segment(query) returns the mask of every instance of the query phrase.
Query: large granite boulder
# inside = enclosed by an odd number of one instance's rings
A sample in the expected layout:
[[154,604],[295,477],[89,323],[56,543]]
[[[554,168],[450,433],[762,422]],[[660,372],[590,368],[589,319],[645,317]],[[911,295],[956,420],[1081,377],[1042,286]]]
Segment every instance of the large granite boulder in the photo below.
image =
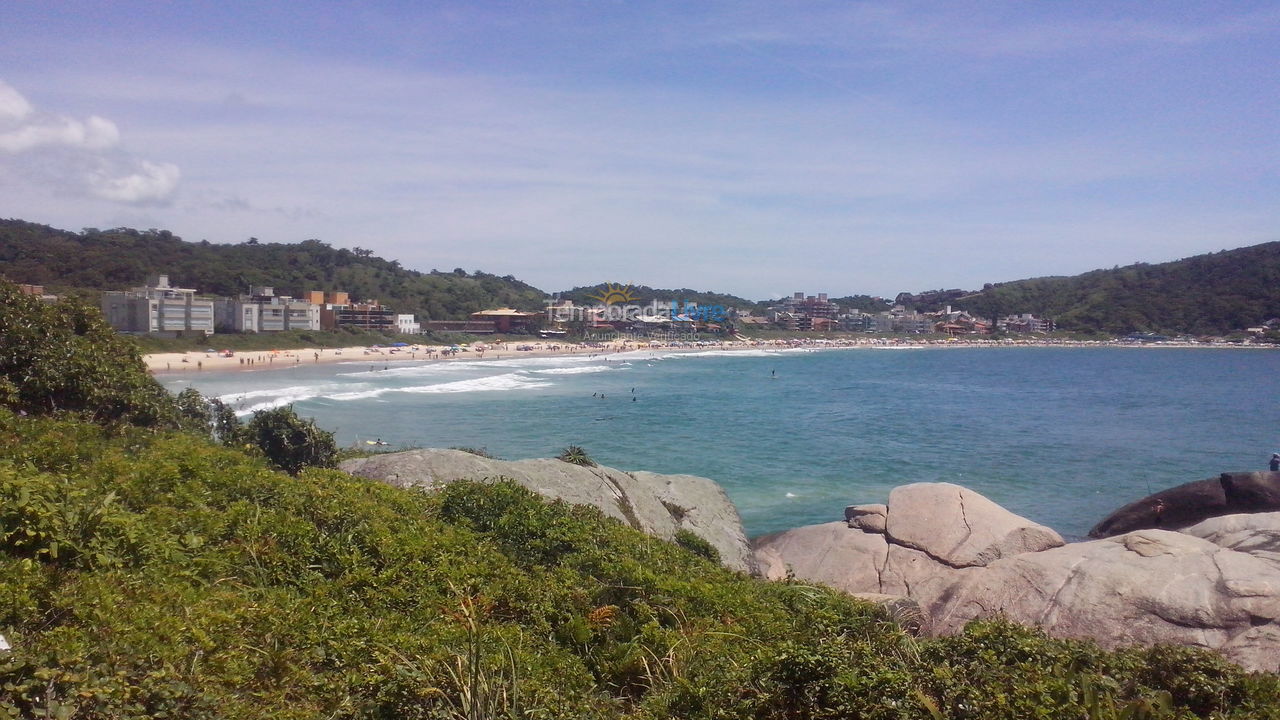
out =
[[1280,511],[1280,472],[1228,472],[1217,477],[1188,483],[1156,493],[1122,507],[1110,514],[1089,531],[1089,537],[1101,538],[1141,529],[1155,528],[1174,529],[1188,527],[1208,518],[1232,514]]
[[669,540],[680,530],[687,530],[710,542],[719,552],[724,566],[744,572],[756,572],[756,563],[736,509],[721,487],[709,479],[687,475],[662,475],[644,472],[630,473],[604,466],[586,467],[551,459],[497,460],[458,450],[426,449],[376,455],[342,462],[340,468],[349,473],[407,488],[433,489],[460,479],[486,480],[506,477],[548,498],[592,506],[636,529]]
[[971,619],[1002,616],[1020,623],[1039,626],[1055,637],[1090,638],[1108,649],[1131,644],[1175,644],[1212,649],[1250,670],[1280,671],[1280,568],[1264,560],[1187,535],[1163,530],[1142,530],[1115,537],[1005,558],[957,577],[944,593],[927,603],[933,633],[957,633]]
[[[999,616],[1044,629],[1054,636],[1090,638],[1107,647],[1135,644],[1169,643],[1214,649],[1246,668],[1276,671],[1280,664],[1280,513],[1224,517],[1206,521],[1181,533],[1152,529],[1067,546],[1015,515],[989,510],[974,492],[943,485],[927,488],[899,488],[890,495],[884,532],[864,530],[865,519],[879,514],[874,506],[850,506],[847,521],[810,526],[758,538],[754,543],[762,575],[773,580],[789,577],[826,584],[853,594],[873,593],[908,598],[919,605],[922,631],[934,634],[956,633],[971,619]],[[990,517],[990,530],[974,519]]]
[[1272,563],[1280,569],[1280,512],[1240,514],[1211,518],[1181,530],[1180,532],[1207,540],[1221,547],[1243,552]]
[[974,491],[949,483],[916,483],[895,488],[890,493],[885,534],[892,543],[921,551],[940,562],[953,567],[983,566],[998,558],[1060,546],[1064,543],[1058,532],[1012,513]]

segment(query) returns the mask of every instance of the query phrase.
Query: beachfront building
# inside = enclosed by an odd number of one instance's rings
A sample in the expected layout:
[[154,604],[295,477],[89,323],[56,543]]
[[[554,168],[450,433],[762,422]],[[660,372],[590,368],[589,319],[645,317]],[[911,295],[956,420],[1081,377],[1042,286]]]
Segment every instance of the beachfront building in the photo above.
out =
[[459,320],[461,321],[446,320],[442,321],[420,321],[421,332],[442,333],[491,334],[496,332],[495,322],[489,321]]
[[1023,334],[1052,332],[1055,328],[1052,320],[1038,318],[1029,312],[1017,315],[1010,315],[998,321],[997,328],[1006,332]]
[[104,292],[101,302],[102,312],[113,328],[122,333],[171,335],[186,332],[200,332],[211,335],[215,330],[215,317],[214,300],[196,298],[196,289],[172,287],[166,274],[149,277],[145,285],[126,291]]
[[340,328],[344,327],[381,332],[397,332],[398,323],[397,314],[388,307],[379,303],[375,298],[358,303],[350,303],[343,305],[331,305],[328,311],[334,327]]
[[259,286],[250,288],[250,293],[236,298],[223,298],[215,301],[215,316],[217,327],[225,332],[280,332],[288,330],[320,330],[320,306],[305,299],[295,299],[289,296],[276,295],[273,287]]
[[808,331],[815,330],[815,320],[821,320],[816,324],[822,329],[830,328],[841,311],[838,305],[829,301],[827,293],[820,293],[815,296],[807,296],[802,292],[796,292],[790,297],[783,300],[778,304],[768,309],[768,317],[777,325],[785,330]]
[[397,326],[397,331],[402,334],[421,334],[421,326],[413,314],[397,314],[396,318]]
[[477,312],[470,315],[472,321],[489,321],[494,323],[497,331],[502,333],[511,332],[520,332],[535,329],[539,319],[543,317],[543,313],[519,311],[508,307]]

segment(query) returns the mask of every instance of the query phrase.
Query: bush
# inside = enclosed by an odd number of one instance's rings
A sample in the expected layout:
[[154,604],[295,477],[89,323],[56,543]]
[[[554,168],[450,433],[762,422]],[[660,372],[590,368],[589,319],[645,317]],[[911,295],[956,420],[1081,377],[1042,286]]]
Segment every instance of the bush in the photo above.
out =
[[714,563],[719,564],[721,559],[718,550],[707,540],[686,529],[681,529],[675,533],[674,540],[675,544],[689,551]]
[[597,463],[593,460],[590,457],[582,447],[574,445],[570,445],[563,450],[557,459],[567,463],[588,467],[596,467]]
[[246,425],[235,433],[236,437],[256,446],[274,466],[295,476],[306,467],[330,468],[336,467],[338,452],[333,434],[317,427],[312,420],[299,418],[290,406],[267,410],[257,411]]
[[21,292],[11,283],[0,281],[0,403],[17,411],[33,414],[79,412],[98,422],[122,422],[146,427],[199,429],[200,419],[184,417],[174,398],[148,374],[134,342],[115,333],[97,309],[71,299],[51,304]]

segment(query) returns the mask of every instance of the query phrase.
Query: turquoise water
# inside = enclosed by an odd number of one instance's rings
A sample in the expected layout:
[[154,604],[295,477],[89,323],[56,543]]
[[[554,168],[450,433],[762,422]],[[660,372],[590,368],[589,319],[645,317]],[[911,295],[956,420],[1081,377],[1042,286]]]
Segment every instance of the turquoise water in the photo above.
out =
[[1076,537],[1111,510],[1156,489],[1240,469],[1264,469],[1270,453],[1280,448],[1280,352],[1214,349],[1038,348],[930,348],[899,350],[859,350],[636,353],[598,357],[523,358],[427,364],[376,360],[265,371],[159,376],[174,391],[191,385],[244,411],[289,403],[349,444],[379,438],[395,446],[481,446],[504,458],[553,456],[569,443],[583,446],[600,463],[622,468],[707,476],[725,487],[752,535],[842,518],[845,504],[884,502],[891,487],[911,482],[948,481],[971,487],[1014,511]]

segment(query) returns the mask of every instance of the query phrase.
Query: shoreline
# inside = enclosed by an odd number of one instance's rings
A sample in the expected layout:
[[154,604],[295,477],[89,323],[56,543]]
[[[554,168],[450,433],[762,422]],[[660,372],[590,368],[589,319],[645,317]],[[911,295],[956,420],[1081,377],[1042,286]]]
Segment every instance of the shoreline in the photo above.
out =
[[[1006,339],[995,340],[963,339],[918,340],[902,338],[868,338],[851,340],[804,339],[734,340],[719,342],[650,342],[626,340],[613,340],[601,343],[570,343],[551,341],[477,343],[455,352],[452,346],[412,344],[402,348],[364,346],[235,352],[231,353],[190,351],[146,354],[143,359],[148,371],[157,376],[205,371],[264,371],[308,365],[366,361],[375,363],[404,362],[431,363],[564,356],[601,355],[650,350],[669,352],[734,351],[769,349],[915,349],[938,348],[1077,347],[1089,348],[1106,347],[1136,349],[1222,349],[1271,350],[1280,349],[1278,345],[1172,342],[1138,343],[1115,340],[1086,341],[1082,340]],[[516,347],[533,348],[519,351]]]

